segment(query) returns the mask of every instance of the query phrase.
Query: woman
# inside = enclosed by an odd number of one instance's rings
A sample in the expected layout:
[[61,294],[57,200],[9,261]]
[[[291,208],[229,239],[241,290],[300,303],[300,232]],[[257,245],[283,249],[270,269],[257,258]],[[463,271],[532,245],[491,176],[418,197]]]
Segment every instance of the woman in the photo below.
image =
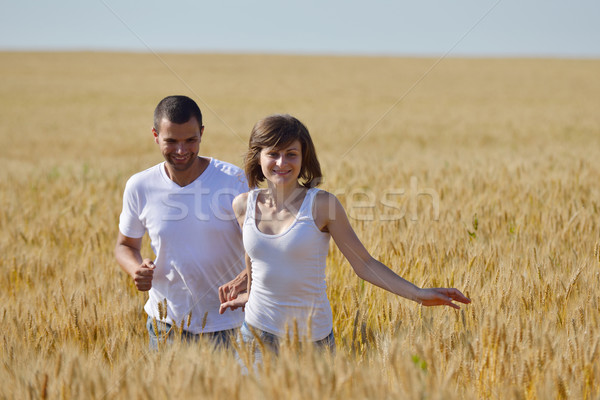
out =
[[276,352],[279,340],[294,328],[300,338],[334,350],[331,308],[326,295],[325,270],[330,236],[359,277],[386,290],[426,306],[445,305],[459,309],[453,301],[467,304],[471,301],[456,289],[444,288],[422,289],[405,280],[370,255],[356,235],[339,200],[332,194],[316,188],[322,176],[314,145],[305,126],[291,115],[272,115],[257,122],[252,131],[248,151],[245,157],[245,171],[250,187],[256,187],[266,179],[267,189],[256,189],[238,196],[233,200],[233,208],[242,230],[247,262],[248,278],[248,291],[221,304],[221,313],[230,308],[245,307],[245,321],[242,327],[242,335],[245,341],[251,341],[256,334]]

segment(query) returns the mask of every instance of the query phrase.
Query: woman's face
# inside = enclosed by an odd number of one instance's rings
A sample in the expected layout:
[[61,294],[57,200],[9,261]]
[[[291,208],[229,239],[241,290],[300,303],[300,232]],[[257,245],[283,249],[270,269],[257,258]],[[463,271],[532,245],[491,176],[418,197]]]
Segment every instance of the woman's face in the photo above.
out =
[[263,174],[268,181],[276,185],[285,185],[293,183],[296,184],[299,177],[302,165],[302,148],[299,140],[296,140],[285,147],[277,149],[273,148],[262,148],[260,155],[260,163]]

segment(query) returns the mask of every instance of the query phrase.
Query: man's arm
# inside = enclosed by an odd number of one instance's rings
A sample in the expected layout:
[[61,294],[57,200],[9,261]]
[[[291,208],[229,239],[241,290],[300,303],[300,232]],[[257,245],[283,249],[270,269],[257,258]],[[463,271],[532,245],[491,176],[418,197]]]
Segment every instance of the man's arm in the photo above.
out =
[[134,281],[136,288],[140,291],[148,291],[152,286],[153,273],[155,266],[151,259],[142,259],[141,252],[142,238],[132,238],[125,236],[119,232],[114,252],[116,258],[118,263],[124,271],[130,275]]

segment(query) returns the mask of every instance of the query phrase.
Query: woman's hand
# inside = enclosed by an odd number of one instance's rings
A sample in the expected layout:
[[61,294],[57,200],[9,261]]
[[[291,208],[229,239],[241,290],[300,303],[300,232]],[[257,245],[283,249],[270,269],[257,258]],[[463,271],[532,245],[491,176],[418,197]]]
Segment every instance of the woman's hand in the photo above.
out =
[[452,302],[455,301],[466,304],[468,304],[472,301],[464,295],[458,290],[454,288],[428,288],[424,289],[420,289],[418,293],[418,297],[416,300],[421,304],[425,306],[433,306],[446,305],[460,310],[460,307]]
[[221,304],[234,299],[240,294],[247,290],[247,286],[248,278],[247,271],[245,268],[238,276],[231,281],[219,287],[218,290]]
[[220,308],[219,313],[222,314],[226,311],[227,308],[234,310],[240,307],[242,307],[243,311],[248,300],[248,293],[241,293],[234,299],[225,302],[220,305]]

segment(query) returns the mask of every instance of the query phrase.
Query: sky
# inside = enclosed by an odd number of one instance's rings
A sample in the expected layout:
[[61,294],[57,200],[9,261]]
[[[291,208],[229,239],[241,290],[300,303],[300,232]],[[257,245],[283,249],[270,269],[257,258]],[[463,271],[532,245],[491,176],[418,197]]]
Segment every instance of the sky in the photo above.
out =
[[257,0],[253,1],[230,0],[205,2],[197,0],[55,0],[0,0],[0,50],[180,52],[189,53],[262,53],[413,56],[534,57],[600,58],[600,0],[428,0],[314,1]]

